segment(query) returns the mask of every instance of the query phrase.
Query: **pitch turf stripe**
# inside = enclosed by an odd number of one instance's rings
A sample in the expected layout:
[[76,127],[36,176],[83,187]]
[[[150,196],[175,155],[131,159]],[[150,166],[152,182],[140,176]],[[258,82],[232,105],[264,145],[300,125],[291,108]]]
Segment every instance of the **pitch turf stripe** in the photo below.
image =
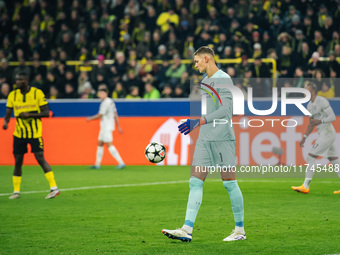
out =
[[[160,185],[175,184],[188,183],[188,180],[182,180],[178,181],[160,182],[147,183],[125,184],[108,185],[94,186],[83,187],[69,188],[60,189],[60,191],[68,191],[85,190],[98,189],[113,188],[128,187],[147,186]],[[258,180],[255,179],[251,180],[238,180],[238,182],[256,182],[281,183],[292,183],[292,180],[274,181],[276,180]],[[49,190],[42,190],[38,191],[26,191],[20,193],[22,194],[26,194],[43,193],[51,191]],[[335,182],[329,181],[315,181],[313,182],[322,183],[333,183]],[[14,193],[0,193],[0,196],[6,196],[11,195]],[[218,179],[207,179],[210,181],[216,182],[220,182],[222,180]]]

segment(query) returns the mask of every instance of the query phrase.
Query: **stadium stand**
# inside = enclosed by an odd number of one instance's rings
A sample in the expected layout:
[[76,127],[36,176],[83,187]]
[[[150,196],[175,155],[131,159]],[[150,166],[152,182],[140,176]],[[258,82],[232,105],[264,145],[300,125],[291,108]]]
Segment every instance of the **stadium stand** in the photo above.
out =
[[[320,88],[321,92],[328,97],[340,97],[340,87],[334,81],[340,74],[340,31],[338,25],[340,21],[340,0],[321,1],[295,0],[202,0],[147,0],[143,1],[103,0],[0,0],[0,99],[6,99],[8,94],[15,86],[15,74],[25,70],[30,76],[31,85],[42,89],[49,99],[62,98],[94,98],[99,84],[106,83],[110,89],[110,94],[115,98],[177,98],[188,97],[190,93],[190,78],[198,79],[200,75],[194,69],[191,61],[195,50],[204,45],[212,46],[215,50],[217,63],[233,77],[244,79],[261,77],[262,78],[296,78],[294,84],[283,84],[277,82],[277,86],[300,86],[303,79],[310,77],[328,77],[330,82]],[[268,87],[258,90],[258,97],[269,96]],[[251,86],[249,82],[241,82],[240,87]]]

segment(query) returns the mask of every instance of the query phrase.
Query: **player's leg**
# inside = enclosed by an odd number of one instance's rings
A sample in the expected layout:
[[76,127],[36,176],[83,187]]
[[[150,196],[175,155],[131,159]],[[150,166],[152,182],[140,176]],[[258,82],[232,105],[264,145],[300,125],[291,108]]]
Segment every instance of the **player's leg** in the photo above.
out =
[[[337,157],[338,153],[334,142],[331,147],[329,149],[327,153],[327,157],[330,162],[331,163],[333,167],[333,171],[337,173],[337,174],[340,179],[340,161],[338,155]],[[340,194],[340,190],[336,190],[338,191],[334,191],[334,194]]]
[[190,242],[192,238],[193,227],[202,201],[203,193],[203,187],[204,181],[208,173],[207,168],[202,166],[211,166],[211,162],[210,153],[207,149],[205,142],[201,141],[197,141],[194,154],[193,159],[191,170],[191,176],[189,180],[189,185],[190,189],[189,194],[185,219],[184,225],[179,229],[173,230],[163,229],[162,232],[165,235],[170,238],[180,240],[186,242]]
[[318,156],[324,155],[329,149],[331,147],[335,140],[335,135],[327,135],[329,136],[324,135],[320,135],[314,144],[306,159],[307,165],[305,172],[305,176],[304,183],[300,186],[292,186],[293,190],[301,193],[308,194],[309,192],[310,184],[314,174],[315,170],[315,162]]
[[12,178],[14,191],[12,195],[8,198],[11,199],[15,199],[20,198],[20,189],[22,177],[22,166],[23,162],[24,154],[15,154],[14,156],[15,160],[15,164]]
[[22,139],[15,137],[14,136],[13,145],[13,154],[15,159],[15,163],[12,180],[13,182],[13,186],[14,190],[13,195],[10,196],[9,199],[15,199],[20,198],[20,189],[22,177],[22,167],[23,163],[24,155],[27,151],[27,143],[26,139]]
[[126,167],[124,166],[126,166],[119,153],[115,146],[112,143],[112,133],[111,133],[111,141],[109,141],[110,139],[107,139],[109,142],[105,143],[107,144],[107,147],[110,153],[113,157],[114,158],[118,161],[118,167],[117,165],[116,169],[122,169]]
[[184,242],[190,242],[192,238],[193,227],[202,201],[203,193],[203,187],[204,181],[208,173],[209,172],[205,172],[204,167],[192,166],[191,169],[191,176],[189,180],[189,186],[190,188],[186,212],[184,224],[181,228],[173,230],[163,229],[162,233],[169,238],[174,239],[180,240]]
[[305,172],[305,177],[304,182],[302,185],[298,186],[292,186],[292,188],[293,190],[301,193],[308,194],[309,192],[309,187],[313,176],[315,171],[315,167],[314,163],[317,158],[319,156],[311,153],[309,153],[306,160],[307,164]]
[[91,166],[90,169],[100,169],[102,159],[104,151],[104,147],[103,146],[104,144],[102,136],[102,132],[100,132],[98,142],[96,154],[96,161],[95,165]]
[[213,142],[212,145],[214,164],[215,165],[221,166],[220,172],[223,183],[223,185],[228,192],[232,207],[233,215],[234,215],[235,227],[231,234],[223,240],[226,241],[245,240],[246,238],[244,227],[244,215],[243,196],[236,179],[235,164],[236,166],[235,149],[235,141],[222,141],[220,142]]
[[50,166],[44,157],[43,146],[43,142],[42,138],[37,138],[39,139],[31,139],[30,143],[31,145],[32,151],[37,161],[42,168],[45,174],[45,178],[46,178],[49,184],[50,188],[50,193],[44,198],[49,199],[54,198],[60,194],[60,192],[57,186],[55,179],[54,174]]

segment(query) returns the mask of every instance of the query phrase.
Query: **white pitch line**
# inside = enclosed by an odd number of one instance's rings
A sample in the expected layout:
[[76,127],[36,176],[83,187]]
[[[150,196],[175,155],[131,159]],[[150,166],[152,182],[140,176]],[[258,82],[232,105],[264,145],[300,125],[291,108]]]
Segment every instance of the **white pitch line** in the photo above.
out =
[[[125,184],[107,185],[95,186],[81,187],[60,189],[60,191],[68,191],[83,190],[98,189],[111,188],[130,187],[143,186],[164,185],[173,184],[188,183],[188,180],[182,180],[178,181],[158,182],[149,183],[145,183]],[[254,183],[258,182],[265,183],[290,183],[293,181],[289,180],[278,181],[272,180],[255,180],[257,179],[249,180],[244,180],[240,179],[242,180],[238,180],[238,182],[247,182]],[[27,194],[42,193],[49,192],[49,190],[42,190],[38,191],[26,191],[20,193],[22,194]],[[321,183],[333,183],[335,182],[329,181],[316,181],[314,182]],[[12,195],[12,193],[0,193],[0,196],[5,196]],[[208,178],[207,180],[217,182],[222,181],[219,179],[214,179],[212,180]]]
[[[128,187],[143,186],[162,185],[171,184],[186,183],[189,181],[187,180],[184,180],[180,181],[176,181],[162,182],[146,183],[126,184],[109,185],[93,186],[84,187],[68,188],[60,189],[60,191],[65,191],[84,190],[96,189],[111,188]],[[38,191],[28,191],[20,192],[21,194],[25,194],[42,193],[49,192],[49,190],[42,190]],[[10,195],[13,193],[0,193],[0,196],[5,196]]]

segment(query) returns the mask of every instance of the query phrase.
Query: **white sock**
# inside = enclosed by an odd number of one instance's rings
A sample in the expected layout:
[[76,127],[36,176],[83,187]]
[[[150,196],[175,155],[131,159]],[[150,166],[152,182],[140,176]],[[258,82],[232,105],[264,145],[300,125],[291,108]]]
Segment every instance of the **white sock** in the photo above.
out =
[[245,234],[244,227],[239,227],[235,226],[235,231],[239,232],[243,234]]
[[117,160],[119,164],[124,164],[124,163],[119,153],[115,147],[116,146],[111,145],[108,149],[113,157]]
[[192,234],[193,230],[193,227],[191,227],[187,225],[183,225],[182,228],[182,229],[188,233],[188,234]]
[[314,175],[315,167],[314,165],[316,158],[312,157],[308,155],[307,157],[307,161],[308,167],[306,168],[305,179],[303,184],[306,189],[308,189],[313,176]]
[[96,163],[95,165],[99,167],[101,164],[102,159],[103,155],[104,147],[102,146],[98,146],[97,149],[96,159]]
[[340,160],[338,159],[334,160],[332,160],[331,163],[333,165],[333,169],[337,174],[340,179]]

